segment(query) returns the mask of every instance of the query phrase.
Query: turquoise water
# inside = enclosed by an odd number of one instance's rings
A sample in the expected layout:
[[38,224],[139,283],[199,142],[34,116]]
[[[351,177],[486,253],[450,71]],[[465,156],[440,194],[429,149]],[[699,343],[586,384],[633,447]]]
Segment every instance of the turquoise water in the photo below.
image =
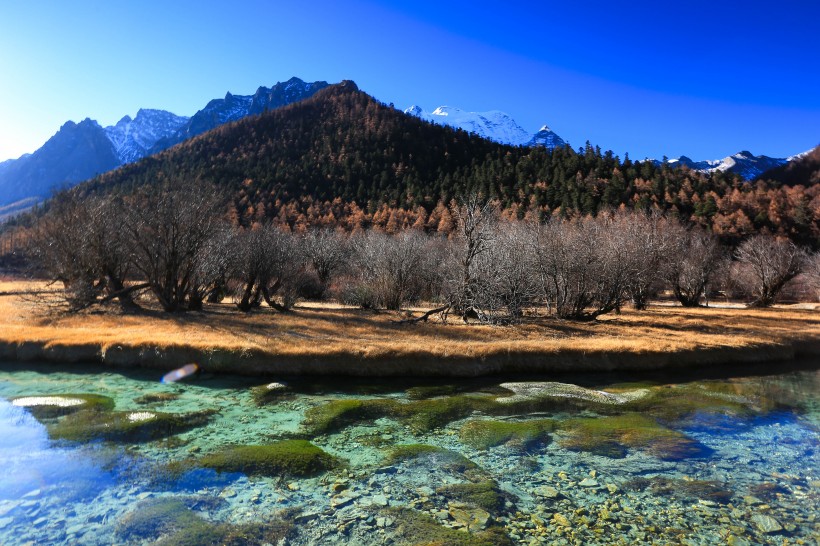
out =
[[[817,544],[820,526],[820,372],[814,362],[801,370],[782,371],[783,365],[717,372],[714,378],[696,380],[682,376],[512,377],[433,383],[387,380],[302,380],[199,376],[171,385],[159,383],[160,374],[148,371],[116,371],[90,366],[0,364],[0,544],[430,544]],[[333,468],[302,475],[281,469],[271,472],[216,471],[206,457],[231,446],[274,444],[295,439],[307,440],[336,459]],[[85,399],[74,399],[78,405],[44,414],[19,398],[54,396],[66,401],[79,394],[108,396],[115,405],[88,410]],[[168,413],[177,419],[167,426],[113,434],[119,423],[153,423]],[[77,416],[85,415],[99,425],[89,433]],[[66,430],[84,434],[77,441]],[[420,444],[432,447],[395,449]]]

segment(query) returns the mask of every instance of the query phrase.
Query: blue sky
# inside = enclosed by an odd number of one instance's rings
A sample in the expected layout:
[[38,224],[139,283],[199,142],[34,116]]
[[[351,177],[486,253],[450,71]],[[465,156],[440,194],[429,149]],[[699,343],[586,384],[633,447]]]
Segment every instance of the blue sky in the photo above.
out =
[[0,5],[0,161],[39,148],[66,121],[91,117],[106,126],[141,107],[160,108],[187,116],[227,91],[243,95],[295,75],[309,81],[352,79],[376,98],[403,108],[415,103],[428,110],[444,104],[477,111],[493,109],[507,111],[529,132],[546,124],[576,147],[588,141],[632,158],[688,155],[695,159],[719,158],[744,149],[773,156],[786,156],[820,145],[820,4],[814,0],[783,0],[777,3],[751,2],[598,2],[506,1],[407,2],[367,0],[295,2],[253,1],[220,2],[177,0],[126,2],[75,0],[70,2],[29,0]]

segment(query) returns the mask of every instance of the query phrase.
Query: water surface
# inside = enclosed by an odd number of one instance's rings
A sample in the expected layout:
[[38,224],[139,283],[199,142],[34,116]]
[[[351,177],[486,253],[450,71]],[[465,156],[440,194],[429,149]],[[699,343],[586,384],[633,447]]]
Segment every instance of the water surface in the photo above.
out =
[[[387,380],[306,380],[200,376],[172,385],[161,384],[159,372],[119,371],[92,366],[0,365],[0,544],[184,544],[191,529],[227,534],[240,544],[269,540],[252,526],[274,521],[281,544],[413,544],[441,536],[447,543],[492,544],[506,536],[514,544],[816,544],[820,531],[820,372],[814,362],[805,369],[784,372],[781,364],[717,372],[707,380],[676,376],[501,377],[440,383]],[[115,405],[112,411],[139,417],[160,412],[183,416],[209,410],[213,413],[190,428],[156,438],[69,441],[56,439],[53,432],[67,417],[35,416],[10,401],[20,397],[79,394],[110,396]],[[293,438],[306,439],[340,460],[342,465],[308,478],[290,475],[252,476],[201,468],[199,459],[229,446],[269,444]],[[343,400],[361,400],[380,408],[436,408],[436,422],[431,424],[404,413],[355,414],[322,431],[305,425],[305,415]],[[504,400],[515,394],[501,384],[524,383],[537,392],[539,384],[556,381],[606,393],[606,404],[578,398],[570,386],[507,411]],[[551,428],[532,437],[512,436],[503,441],[473,434],[487,423],[531,423],[538,420]],[[173,524],[135,525],[140,512],[174,507]],[[288,385],[260,406],[251,389],[275,380]],[[390,459],[396,446],[420,444],[448,450],[425,451],[416,457]],[[489,496],[464,494],[464,485],[489,492]],[[440,408],[475,403],[475,409],[444,411]]]

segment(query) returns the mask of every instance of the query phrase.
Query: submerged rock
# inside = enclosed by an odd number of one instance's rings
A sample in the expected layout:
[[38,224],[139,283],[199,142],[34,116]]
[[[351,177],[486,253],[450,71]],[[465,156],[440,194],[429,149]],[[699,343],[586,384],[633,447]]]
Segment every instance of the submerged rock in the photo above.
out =
[[80,411],[108,411],[113,409],[115,404],[112,398],[105,396],[93,394],[62,394],[60,395],[51,395],[18,397],[11,400],[12,405],[28,409],[33,416],[39,419],[49,419],[71,414]]
[[560,442],[562,446],[570,450],[590,452],[615,458],[625,456],[625,447],[638,449],[664,460],[677,460],[708,455],[710,450],[695,440],[680,432],[664,427],[653,418],[640,414],[631,413],[613,416],[568,419],[558,426],[568,433]]
[[[390,518],[394,520],[394,524],[390,527],[392,540],[400,544],[463,546],[513,546],[513,542],[502,528],[492,525],[488,520],[486,529],[473,532],[449,528],[442,525],[432,517],[410,509],[386,509]],[[475,526],[484,514],[474,511],[470,513],[455,512],[464,519],[475,518]]]
[[537,419],[529,421],[509,421],[475,420],[466,423],[460,430],[459,435],[462,442],[477,449],[485,449],[513,441],[521,443],[525,446],[539,442],[545,442],[549,440],[549,433],[555,429],[555,421],[548,419]]
[[448,508],[448,514],[458,523],[466,527],[468,531],[482,530],[486,529],[491,518],[490,513],[480,508],[474,507],[461,503],[449,503]]
[[497,402],[504,404],[514,404],[528,402],[534,402],[554,400],[562,400],[586,402],[605,405],[623,405],[629,402],[643,397],[649,394],[649,389],[638,389],[615,394],[604,391],[585,388],[577,385],[557,382],[512,382],[499,385],[512,392],[512,396],[496,398]]
[[251,389],[251,393],[254,400],[257,405],[262,405],[270,403],[274,401],[282,399],[286,395],[291,394],[291,390],[289,386],[282,382],[271,382]]
[[[280,476],[314,476],[341,465],[341,460],[327,453],[320,448],[305,440],[286,440],[267,445],[232,446],[203,457],[187,466],[197,465],[213,469],[219,472],[239,472],[249,475]],[[183,470],[177,465],[174,470]]]
[[754,514],[751,518],[752,521],[762,533],[771,534],[782,532],[783,528],[779,521],[772,517],[764,514]]
[[536,487],[533,491],[534,494],[540,497],[551,499],[556,499],[562,496],[560,492],[554,487],[546,485]]
[[215,412],[208,410],[187,414],[175,414],[145,411],[135,412],[103,412],[88,410],[68,415],[49,427],[49,434],[54,438],[83,442],[99,439],[117,442],[144,442],[168,437],[206,424]]
[[716,481],[674,479],[660,476],[651,478],[637,477],[627,481],[624,485],[625,489],[642,491],[648,489],[655,495],[662,496],[668,496],[700,501],[708,507],[710,503],[727,504],[731,501],[733,493],[726,484]]
[[293,528],[293,522],[281,517],[277,517],[266,523],[243,524],[217,523],[205,520],[202,516],[190,509],[184,499],[176,498],[162,498],[149,500],[138,503],[134,510],[124,516],[117,527],[117,535],[127,541],[149,541],[158,546],[195,546],[211,544],[232,545],[252,545],[275,544],[288,537]]

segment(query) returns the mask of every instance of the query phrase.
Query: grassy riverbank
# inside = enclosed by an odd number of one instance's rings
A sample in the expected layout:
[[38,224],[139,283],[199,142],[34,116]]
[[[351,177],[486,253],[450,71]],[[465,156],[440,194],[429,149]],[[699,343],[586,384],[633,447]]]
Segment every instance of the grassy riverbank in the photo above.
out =
[[110,309],[73,315],[59,314],[37,299],[49,298],[47,292],[35,298],[25,293],[32,289],[43,290],[46,285],[15,280],[0,281],[0,360],[46,360],[66,362],[92,361],[122,366],[144,366],[167,369],[194,361],[207,370],[248,374],[315,373],[353,375],[418,375],[471,376],[491,373],[583,370],[646,369],[791,359],[803,355],[820,355],[820,314],[815,306],[784,306],[761,311],[735,307],[692,309],[658,305],[641,312],[626,310],[620,315],[608,315],[593,323],[579,323],[539,318],[512,327],[465,325],[452,317],[446,325],[435,321],[414,325],[395,324],[404,316],[397,313],[376,313],[330,304],[301,304],[292,313],[282,314],[263,309],[251,314],[240,313],[230,304],[207,306],[205,311],[176,315],[150,311],[126,315]]

